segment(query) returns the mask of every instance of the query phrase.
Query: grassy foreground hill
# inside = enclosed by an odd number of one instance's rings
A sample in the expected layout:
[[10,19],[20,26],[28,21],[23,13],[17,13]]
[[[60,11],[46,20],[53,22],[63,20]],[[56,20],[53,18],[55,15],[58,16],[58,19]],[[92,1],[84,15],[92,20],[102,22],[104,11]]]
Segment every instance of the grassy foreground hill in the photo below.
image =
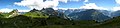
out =
[[97,26],[97,27],[101,27],[110,28],[120,28],[120,16],[116,17],[115,17],[107,21],[102,24]]
[[[98,23],[93,22],[95,21],[77,21],[79,22],[75,21],[73,22],[77,22],[73,25],[55,25],[45,26],[41,26],[39,27],[46,28],[120,28],[120,15],[119,17],[115,17],[112,19],[104,22]],[[37,26],[37,28],[38,28],[38,27]]]

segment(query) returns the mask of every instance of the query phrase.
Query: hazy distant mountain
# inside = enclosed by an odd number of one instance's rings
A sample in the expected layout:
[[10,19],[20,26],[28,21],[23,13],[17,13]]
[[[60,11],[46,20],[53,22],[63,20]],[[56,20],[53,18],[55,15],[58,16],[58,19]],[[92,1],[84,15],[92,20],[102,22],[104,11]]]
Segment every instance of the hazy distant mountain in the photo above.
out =
[[120,11],[114,11],[116,12],[112,12],[111,15],[113,17],[115,17],[120,16]]
[[58,9],[58,12],[61,12],[67,15],[69,15],[71,13],[79,12],[87,10],[85,9],[69,9],[65,10],[61,9]]
[[22,15],[28,12],[19,12],[20,15]]
[[110,17],[107,16],[97,10],[93,9],[87,9],[89,10],[78,12],[72,13],[68,15],[68,16],[74,20],[92,20],[101,21],[109,19]]
[[107,16],[112,17],[111,14],[113,12],[106,10],[97,10]]
[[[107,20],[109,18],[113,17],[111,16],[111,12],[106,10],[96,10],[96,9],[68,9],[68,10],[58,9],[59,12],[61,12],[65,14],[70,18],[74,19],[74,20],[78,20],[79,19],[79,20],[93,20],[93,16],[90,15],[95,15],[94,17],[97,18],[96,20],[101,20],[102,21],[102,20]],[[99,13],[96,15],[92,13]],[[104,18],[107,18],[107,19],[104,19]],[[83,18],[83,19],[80,19]],[[98,19],[98,18],[100,18]],[[89,11],[88,10],[89,10]],[[102,18],[102,19],[101,19]]]

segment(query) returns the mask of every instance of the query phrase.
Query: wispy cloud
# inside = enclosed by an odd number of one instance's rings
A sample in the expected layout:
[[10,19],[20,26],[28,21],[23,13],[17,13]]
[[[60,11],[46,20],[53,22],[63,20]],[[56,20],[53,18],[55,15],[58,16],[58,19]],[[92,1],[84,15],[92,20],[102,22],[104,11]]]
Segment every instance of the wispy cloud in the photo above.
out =
[[60,9],[64,10],[73,9],[81,9],[79,8],[57,8]]
[[[120,10],[120,6],[116,6],[111,9],[112,11],[116,11]],[[120,0],[115,0],[116,4],[119,5],[120,5]]]
[[84,0],[84,2],[89,2],[89,0]]
[[[5,8],[1,8],[3,9],[0,9],[0,12],[10,12],[14,9]],[[18,10],[18,12],[29,12],[31,10]]]
[[98,6],[94,3],[87,3],[89,4],[85,4],[85,5],[80,7],[80,9],[96,9],[105,10],[109,10],[106,8],[100,7]]
[[115,11],[116,11],[120,10],[120,7],[113,7],[112,10]]
[[120,0],[115,0],[117,4],[120,4]]
[[74,1],[78,2],[82,0],[68,0],[70,1]]
[[18,10],[18,12],[29,12],[31,10]]
[[0,8],[0,12],[8,12],[12,11],[12,9],[6,8],[2,8],[1,10]]

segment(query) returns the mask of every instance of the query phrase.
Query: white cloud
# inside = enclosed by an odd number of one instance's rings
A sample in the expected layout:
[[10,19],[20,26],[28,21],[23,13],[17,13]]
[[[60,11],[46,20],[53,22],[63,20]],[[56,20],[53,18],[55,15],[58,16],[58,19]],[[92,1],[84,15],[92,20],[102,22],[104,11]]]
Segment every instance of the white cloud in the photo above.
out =
[[12,11],[12,9],[4,8],[2,9],[0,9],[0,12],[8,12]]
[[120,0],[115,0],[117,4],[120,4]]
[[113,7],[112,11],[116,11],[120,10],[120,7]]
[[26,6],[30,8],[31,9],[35,8],[38,9],[46,8],[50,7],[54,7],[58,6],[58,0],[48,1],[43,2],[43,0],[24,0],[20,2],[15,2],[14,4],[21,6]]
[[[116,6],[112,8],[112,11],[116,11],[120,10],[120,6]],[[120,5],[120,0],[115,0],[118,5]]]
[[99,7],[94,3],[88,3],[90,4],[85,4],[85,5],[80,7],[80,9],[94,9],[105,10],[109,10],[107,8]]
[[[0,12],[10,12],[14,9],[4,8],[2,9],[0,9]],[[18,10],[18,12],[29,12],[31,10]]]
[[88,2],[90,0],[84,0],[84,2]]
[[29,7],[31,9],[35,8],[41,10],[43,8],[51,8],[49,7],[53,8],[51,7],[57,7],[60,1],[61,2],[67,3],[69,1],[80,1],[78,0],[46,0],[44,3],[43,0],[24,0],[20,2],[15,2],[14,4],[16,5]]
[[69,8],[59,8],[57,9],[67,10]]
[[18,12],[29,12],[31,10],[18,10]]
[[67,0],[57,0],[65,3],[66,3],[69,1]]
[[[120,6],[114,6],[116,7],[114,7],[110,10],[115,11],[116,11],[120,10]],[[115,0],[115,2],[119,5],[120,5],[120,0]]]
[[59,9],[65,10],[72,9],[81,9],[79,8],[56,8]]
[[54,10],[58,10],[58,8],[57,7],[53,7]]
[[71,1],[76,1],[77,2],[82,0],[68,0]]

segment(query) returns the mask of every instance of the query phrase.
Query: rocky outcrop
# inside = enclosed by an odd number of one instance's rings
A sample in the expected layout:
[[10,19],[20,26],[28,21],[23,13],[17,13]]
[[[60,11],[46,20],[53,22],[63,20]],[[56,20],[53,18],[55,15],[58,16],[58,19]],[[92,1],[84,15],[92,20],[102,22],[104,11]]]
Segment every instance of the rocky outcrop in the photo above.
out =
[[8,13],[11,14],[6,18],[13,17],[19,15],[19,13],[17,9],[14,10]]

